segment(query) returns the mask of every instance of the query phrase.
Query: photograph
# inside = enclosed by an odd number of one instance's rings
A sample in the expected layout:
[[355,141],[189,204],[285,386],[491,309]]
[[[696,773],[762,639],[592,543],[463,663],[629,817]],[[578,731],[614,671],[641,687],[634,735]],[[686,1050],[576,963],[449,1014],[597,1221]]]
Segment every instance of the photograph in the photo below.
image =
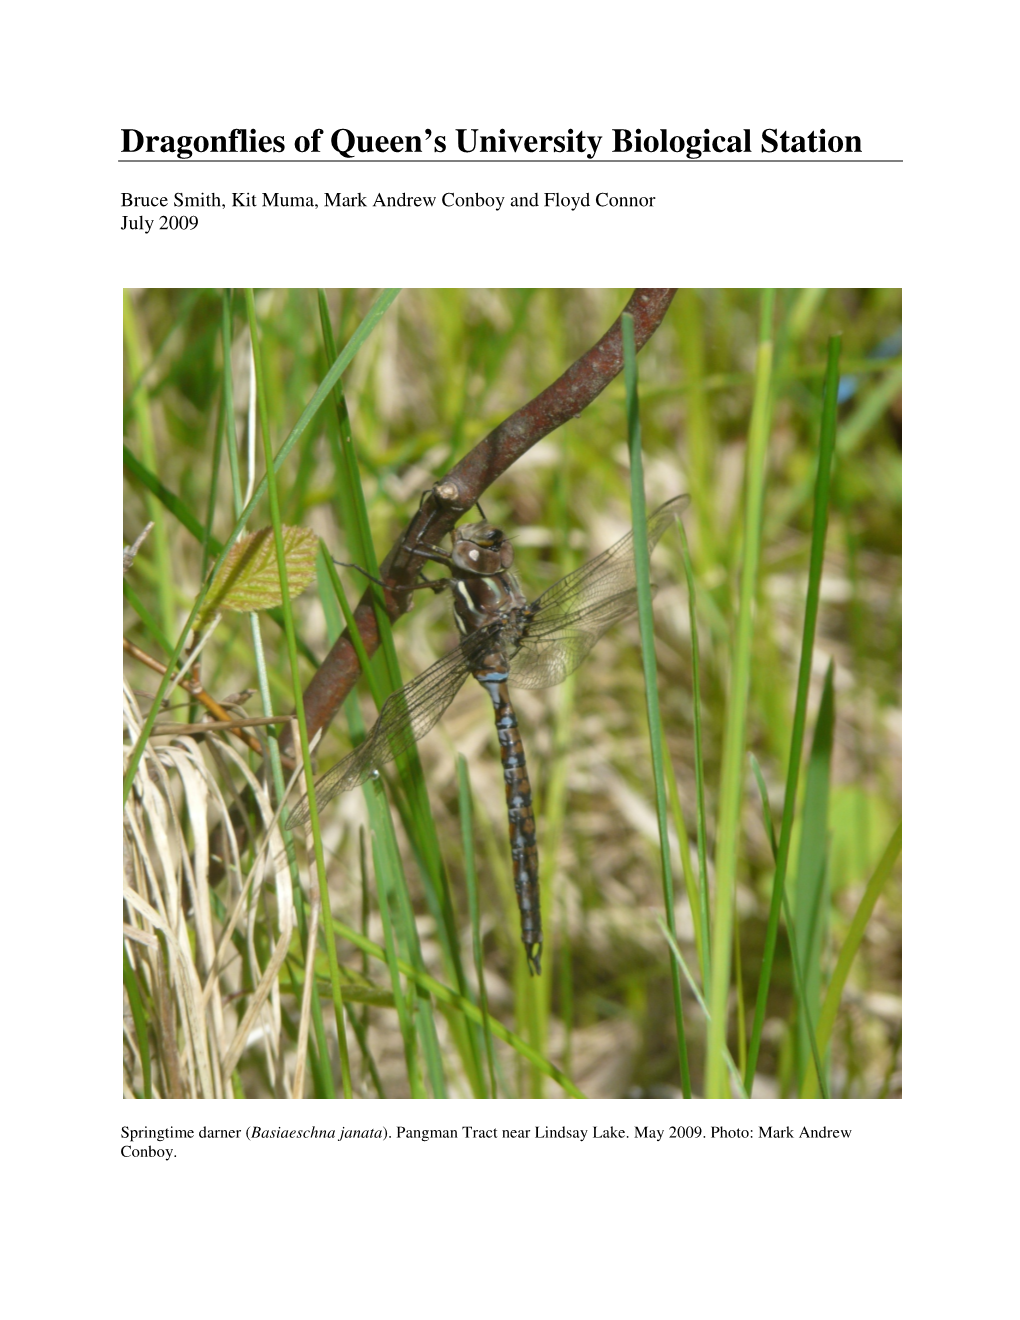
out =
[[123,1097],[141,1099],[901,1099],[902,301],[900,288],[508,288],[304,289],[125,288],[123,295]]

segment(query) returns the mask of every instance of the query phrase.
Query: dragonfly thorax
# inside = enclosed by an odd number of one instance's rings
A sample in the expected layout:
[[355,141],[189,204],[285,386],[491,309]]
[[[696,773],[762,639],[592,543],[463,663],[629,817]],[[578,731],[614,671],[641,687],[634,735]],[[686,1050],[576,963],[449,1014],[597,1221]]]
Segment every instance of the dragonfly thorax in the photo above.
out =
[[479,522],[458,527],[451,533],[452,551],[449,561],[453,576],[450,584],[453,591],[455,614],[459,631],[465,636],[524,607],[527,603],[515,576],[509,569],[514,557],[513,545],[499,529],[486,522]]
[[454,577],[450,583],[452,590],[456,623],[461,634],[466,636],[499,620],[507,622],[513,617],[517,617],[526,605],[526,599],[513,572],[505,571],[483,576],[470,575]]

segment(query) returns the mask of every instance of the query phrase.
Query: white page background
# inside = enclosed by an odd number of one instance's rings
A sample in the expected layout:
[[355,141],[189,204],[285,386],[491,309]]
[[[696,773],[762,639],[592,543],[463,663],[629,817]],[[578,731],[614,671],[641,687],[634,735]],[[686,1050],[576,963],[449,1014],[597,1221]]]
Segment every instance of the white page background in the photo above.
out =
[[[1007,1174],[1013,1042],[994,1017],[1009,1000],[1009,947],[990,952],[1015,915],[1016,698],[1012,564],[1016,465],[1013,217],[989,142],[1004,114],[1006,32],[987,30],[979,61],[935,12],[869,3],[831,16],[810,4],[687,12],[664,6],[377,7],[361,15],[335,6],[233,10],[182,4],[152,13],[121,5],[27,21],[11,50],[21,117],[8,121],[20,144],[8,256],[16,288],[6,338],[14,419],[7,540],[12,583],[8,662],[19,713],[10,749],[27,747],[35,786],[10,848],[9,986],[17,989],[8,1087],[20,1114],[9,1152],[25,1233],[18,1290],[159,1314],[247,1302],[265,1310],[327,1302],[344,1309],[613,1314],[662,1306],[781,1315],[808,1307],[839,1316],[994,1303],[1005,1228],[996,1190]],[[109,735],[114,598],[105,573],[119,535],[122,286],[655,285],[903,285],[907,312],[907,620],[904,1100],[898,1104],[596,1102],[408,1102],[134,1106],[117,1095],[116,957],[88,960],[115,930],[120,849],[110,805],[120,754]],[[374,134],[479,130],[610,133],[615,126],[727,133],[770,126],[858,133],[868,154],[904,164],[502,164],[118,166],[121,128],[157,133],[225,132],[237,124],[285,136],[343,125]],[[632,1126],[678,1122],[853,1126],[850,1142],[336,1143],[188,1143],[171,1162],[120,1159],[120,1128],[297,1122],[331,1125]],[[192,234],[124,234],[119,193],[212,190],[635,191],[660,198],[652,211],[416,212],[215,213]],[[46,836],[57,828],[80,840],[80,865],[71,876],[46,870]],[[38,1013],[53,1025],[49,1060],[31,1055]],[[26,648],[32,623],[48,638],[55,605],[64,642]],[[106,516],[80,526],[82,485]],[[946,600],[967,601],[968,637],[947,613]]]

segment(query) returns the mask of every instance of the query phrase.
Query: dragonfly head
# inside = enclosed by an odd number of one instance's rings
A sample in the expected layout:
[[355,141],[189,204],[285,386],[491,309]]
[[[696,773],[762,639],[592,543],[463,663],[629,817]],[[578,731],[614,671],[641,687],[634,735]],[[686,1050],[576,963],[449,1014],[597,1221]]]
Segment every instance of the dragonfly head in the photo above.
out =
[[453,564],[467,574],[490,575],[507,569],[512,565],[514,557],[513,546],[501,530],[484,521],[455,528],[451,534]]

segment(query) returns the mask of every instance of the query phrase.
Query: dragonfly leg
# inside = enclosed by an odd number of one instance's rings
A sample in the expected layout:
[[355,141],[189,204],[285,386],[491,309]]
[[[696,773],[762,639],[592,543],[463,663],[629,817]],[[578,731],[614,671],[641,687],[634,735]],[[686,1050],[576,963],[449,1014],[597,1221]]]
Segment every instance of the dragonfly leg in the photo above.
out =
[[450,566],[451,556],[446,552],[432,546],[420,544],[412,545],[405,543],[401,546],[405,552]]
[[406,585],[382,580],[355,563],[347,563],[333,559],[334,564],[340,567],[352,568],[386,590],[393,591],[410,592],[426,588],[436,591],[446,589],[446,580],[438,582],[425,579],[416,585]]

